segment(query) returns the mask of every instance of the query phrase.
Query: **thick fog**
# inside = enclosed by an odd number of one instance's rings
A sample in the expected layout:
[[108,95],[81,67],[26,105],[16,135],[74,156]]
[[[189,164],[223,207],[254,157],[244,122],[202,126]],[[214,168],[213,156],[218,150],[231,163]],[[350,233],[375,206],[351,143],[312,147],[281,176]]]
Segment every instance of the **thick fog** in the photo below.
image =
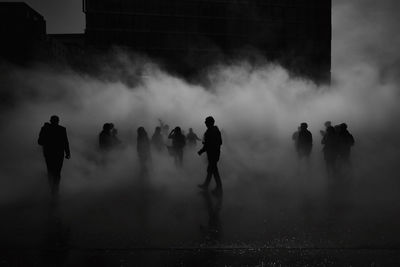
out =
[[[234,65],[219,65],[209,69],[207,76],[208,86],[194,85],[168,74],[153,63],[136,60],[124,52],[114,55],[120,69],[107,68],[106,76],[114,78],[109,81],[103,77],[94,77],[68,70],[61,70],[46,66],[38,66],[33,69],[21,69],[6,65],[1,68],[1,92],[4,97],[0,117],[1,124],[0,205],[5,206],[20,201],[40,198],[49,194],[44,161],[37,140],[40,127],[54,114],[60,115],[60,124],[66,126],[71,148],[71,159],[64,161],[61,184],[61,195],[86,194],[99,191],[106,199],[108,193],[140,178],[136,147],[136,129],[143,125],[150,137],[161,119],[171,127],[179,126],[186,132],[191,126],[200,137],[205,131],[204,119],[211,114],[224,135],[220,166],[224,186],[229,189],[237,184],[255,184],[261,181],[295,188],[300,181],[299,176],[312,177],[306,185],[313,189],[315,184],[327,179],[322,158],[320,130],[324,128],[323,123],[329,119],[334,124],[346,122],[356,141],[353,151],[353,167],[352,178],[360,184],[368,184],[365,197],[370,198],[373,192],[391,199],[395,197],[392,185],[398,186],[396,175],[399,153],[399,106],[400,94],[398,81],[399,65],[399,38],[396,33],[398,19],[392,6],[371,1],[339,1],[334,4],[333,21],[333,65],[331,86],[317,86],[312,81],[290,76],[286,70],[265,60],[265,65],[255,67],[247,62],[239,62]],[[177,170],[166,152],[162,155],[154,154],[148,178],[156,186],[179,193],[182,178],[194,188],[204,179],[206,169],[205,158],[197,155],[195,150],[185,150],[183,169]],[[314,139],[312,169],[306,173],[300,172],[291,136],[301,122],[307,122]],[[112,122],[119,131],[119,135],[124,147],[110,155],[105,165],[99,163],[98,136],[104,122]],[[122,82],[127,76],[139,81],[132,86]],[[384,189],[377,185],[389,183]]]

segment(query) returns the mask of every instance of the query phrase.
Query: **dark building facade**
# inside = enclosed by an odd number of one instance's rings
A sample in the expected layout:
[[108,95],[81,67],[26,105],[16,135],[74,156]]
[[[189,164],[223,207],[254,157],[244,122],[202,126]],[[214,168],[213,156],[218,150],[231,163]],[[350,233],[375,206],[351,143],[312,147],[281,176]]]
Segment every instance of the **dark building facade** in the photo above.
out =
[[1,38],[0,47],[0,61],[25,66],[40,62],[44,63],[55,63],[61,65],[69,64],[70,65],[82,65],[85,52],[85,41],[84,34],[46,34],[46,22],[44,17],[25,3],[21,2],[0,2],[0,34]]
[[167,0],[83,0],[83,8],[86,15],[86,27],[85,36],[87,45],[94,48],[103,49],[114,45],[125,46],[153,57],[187,71],[196,71],[219,60],[228,60],[252,54],[262,53],[268,60],[281,63],[294,73],[307,76],[319,81],[329,80],[331,64],[331,0]]
[[43,45],[46,40],[46,22],[41,14],[40,14],[24,3],[20,2],[0,2],[0,33],[1,37],[0,48],[0,59],[18,63],[25,63],[35,59],[43,52]]

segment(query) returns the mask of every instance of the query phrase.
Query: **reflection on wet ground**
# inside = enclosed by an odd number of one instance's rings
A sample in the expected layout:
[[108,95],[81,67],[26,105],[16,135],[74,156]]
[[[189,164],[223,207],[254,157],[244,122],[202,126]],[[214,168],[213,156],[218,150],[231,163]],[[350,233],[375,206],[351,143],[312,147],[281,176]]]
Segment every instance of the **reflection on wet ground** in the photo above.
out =
[[163,175],[147,172],[140,172],[109,187],[93,190],[89,188],[78,192],[62,192],[59,201],[49,201],[44,197],[21,201],[1,207],[3,217],[0,228],[2,253],[1,265],[24,265],[32,261],[38,266],[80,265],[117,266],[135,265],[140,266],[204,266],[208,265],[223,266],[288,266],[320,265],[329,266],[339,265],[368,266],[396,266],[400,263],[399,242],[400,231],[398,227],[400,210],[395,187],[389,183],[369,184],[356,177],[330,177],[303,174],[289,178],[255,174],[244,173],[233,178],[224,176],[224,194],[220,196],[201,191],[195,186],[202,178],[202,173],[190,175],[183,170],[178,170],[175,176],[168,172]]

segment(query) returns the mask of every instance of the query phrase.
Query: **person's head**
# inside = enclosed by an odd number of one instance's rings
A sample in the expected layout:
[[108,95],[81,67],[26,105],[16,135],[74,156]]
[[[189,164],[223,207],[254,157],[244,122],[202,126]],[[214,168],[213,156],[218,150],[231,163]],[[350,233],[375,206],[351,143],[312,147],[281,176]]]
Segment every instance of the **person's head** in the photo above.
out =
[[306,130],[308,128],[308,124],[304,122],[300,124],[300,128],[303,130]]
[[111,128],[110,124],[109,123],[105,123],[103,126],[103,130],[105,131],[109,131]]
[[59,117],[56,115],[52,115],[50,119],[50,123],[54,125],[58,125],[59,123]]
[[332,135],[330,134],[335,134],[335,128],[332,126],[328,126],[326,132],[327,130],[327,134]]
[[205,120],[205,123],[208,129],[209,128],[213,126],[214,126],[215,121],[213,117],[212,116],[208,116]]
[[340,123],[340,127],[341,131],[346,131],[348,126],[347,125],[346,123],[342,123],[341,125]]
[[191,128],[189,128],[189,133],[192,133],[193,131],[193,129]]
[[331,121],[326,121],[324,124],[325,127],[327,127],[331,126]]
[[176,135],[177,134],[181,134],[181,128],[179,127],[175,127],[174,131]]
[[161,127],[157,126],[155,129],[155,133],[159,134],[161,131]]
[[138,137],[146,136],[147,134],[144,128],[145,127],[139,127],[137,130]]

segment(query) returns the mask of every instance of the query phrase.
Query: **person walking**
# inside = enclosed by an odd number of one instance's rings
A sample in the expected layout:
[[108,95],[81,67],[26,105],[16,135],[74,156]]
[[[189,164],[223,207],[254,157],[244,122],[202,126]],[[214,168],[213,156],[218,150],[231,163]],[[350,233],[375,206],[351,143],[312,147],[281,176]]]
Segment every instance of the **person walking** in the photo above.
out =
[[207,154],[208,164],[207,171],[207,175],[205,181],[201,184],[197,185],[202,189],[207,190],[212,177],[213,176],[215,180],[216,184],[216,188],[212,192],[218,195],[222,194],[222,184],[217,164],[220,158],[220,148],[222,144],[222,140],[221,133],[217,126],[214,125],[215,121],[213,117],[210,116],[205,119],[205,122],[207,129],[204,135],[203,146],[198,152],[199,155],[202,155],[205,151]]
[[70,152],[69,143],[67,135],[66,128],[59,125],[59,116],[53,115],[50,119],[50,123],[46,122],[41,129],[39,134],[38,143],[43,149],[43,153],[46,163],[49,183],[52,195],[57,195],[59,191],[59,187],[61,176],[61,170],[63,165],[64,155],[66,159],[70,159],[71,155]]

